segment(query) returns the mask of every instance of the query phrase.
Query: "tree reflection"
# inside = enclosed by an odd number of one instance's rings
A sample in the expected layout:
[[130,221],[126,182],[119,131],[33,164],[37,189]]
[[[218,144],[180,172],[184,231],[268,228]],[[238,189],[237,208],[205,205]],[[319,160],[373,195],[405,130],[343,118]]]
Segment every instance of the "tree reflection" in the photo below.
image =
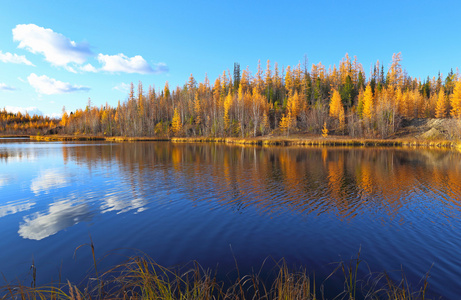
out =
[[117,200],[117,205],[105,204],[101,207],[105,211],[118,208],[119,212],[131,207],[140,208],[133,201],[138,198],[153,202],[152,194],[158,192],[159,187],[185,193],[191,202],[207,201],[225,208],[240,210],[253,207],[261,214],[276,214],[288,211],[294,213],[310,215],[331,214],[343,220],[349,220],[366,213],[378,218],[401,219],[400,212],[414,205],[418,199],[418,193],[430,192],[443,210],[454,209],[460,212],[461,178],[461,158],[459,153],[451,151],[432,149],[407,150],[403,149],[357,148],[244,147],[215,144],[133,143],[124,143],[103,147],[87,146],[66,148],[64,160],[73,160],[90,168],[99,165],[110,168],[115,167],[122,173],[121,180],[131,188],[132,199]]

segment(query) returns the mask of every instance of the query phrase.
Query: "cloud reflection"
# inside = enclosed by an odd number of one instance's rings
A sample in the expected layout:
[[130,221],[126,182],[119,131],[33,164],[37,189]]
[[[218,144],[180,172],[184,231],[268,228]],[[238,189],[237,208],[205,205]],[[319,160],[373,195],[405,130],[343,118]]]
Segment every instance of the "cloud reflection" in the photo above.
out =
[[117,214],[127,212],[132,210],[136,210],[136,214],[146,210],[145,206],[148,204],[148,201],[143,198],[139,197],[132,199],[124,199],[116,195],[106,195],[106,196],[101,206],[102,213],[113,211],[117,211]]
[[11,181],[11,178],[3,176],[0,175],[0,188],[1,188],[6,185]]
[[39,213],[33,214],[31,218],[25,217],[24,219],[24,223],[20,225],[18,233],[22,237],[26,239],[41,240],[49,236],[53,235],[62,230],[77,224],[82,221],[86,221],[91,219],[92,215],[87,204],[83,203],[75,204],[75,201],[63,200],[52,204],[51,203],[47,213]]
[[34,194],[38,195],[42,192],[48,194],[51,189],[61,188],[69,185],[69,181],[67,176],[61,172],[57,170],[52,169],[48,169],[43,172],[41,172],[39,176],[32,180],[30,188]]
[[0,207],[0,218],[8,215],[13,214],[31,209],[35,204],[34,202],[23,202],[21,203],[9,203]]

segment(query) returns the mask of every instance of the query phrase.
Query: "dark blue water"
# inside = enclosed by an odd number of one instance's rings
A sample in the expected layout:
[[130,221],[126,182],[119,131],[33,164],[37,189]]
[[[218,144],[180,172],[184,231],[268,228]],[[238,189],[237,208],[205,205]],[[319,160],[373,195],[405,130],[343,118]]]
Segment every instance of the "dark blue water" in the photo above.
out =
[[0,143],[0,271],[10,280],[30,281],[30,265],[36,263],[38,283],[47,283],[60,277],[76,282],[81,281],[93,265],[90,246],[76,247],[94,241],[100,269],[108,268],[141,250],[163,266],[183,265],[195,259],[205,267],[216,268],[228,277],[235,269],[234,257],[242,274],[260,267],[266,258],[277,260],[284,257],[290,266],[304,266],[320,280],[328,276],[337,265],[332,263],[353,258],[360,250],[363,278],[370,272],[388,271],[395,280],[400,279],[402,268],[410,283],[416,286],[430,269],[429,289],[432,294],[455,300],[461,293],[461,157],[459,152],[436,150],[370,149],[346,148],[261,148],[205,144],[137,143],[41,143],[24,140],[2,139]]

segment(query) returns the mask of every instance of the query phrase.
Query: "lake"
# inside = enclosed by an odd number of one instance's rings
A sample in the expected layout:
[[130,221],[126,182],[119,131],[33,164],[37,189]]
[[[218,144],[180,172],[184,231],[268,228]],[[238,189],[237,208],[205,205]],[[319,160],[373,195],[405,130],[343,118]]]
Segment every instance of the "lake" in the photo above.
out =
[[289,266],[302,266],[315,273],[316,278],[323,279],[337,266],[333,262],[347,261],[359,254],[372,272],[386,271],[399,280],[402,268],[410,282],[416,286],[429,270],[429,293],[451,299],[458,299],[461,288],[461,154],[455,151],[432,149],[284,147],[249,147],[218,144],[179,144],[164,142],[111,143],[103,142],[34,142],[27,139],[0,139],[0,271],[9,280],[30,280],[30,265],[36,263],[38,284],[58,280],[59,274],[75,282],[81,281],[92,266],[91,248],[87,246],[76,248],[93,240],[103,270],[142,250],[158,263],[165,266],[183,265],[195,259],[204,267],[216,269],[227,277],[235,267],[235,258],[242,273],[250,273],[252,269],[258,269],[268,257],[275,260],[285,258]]

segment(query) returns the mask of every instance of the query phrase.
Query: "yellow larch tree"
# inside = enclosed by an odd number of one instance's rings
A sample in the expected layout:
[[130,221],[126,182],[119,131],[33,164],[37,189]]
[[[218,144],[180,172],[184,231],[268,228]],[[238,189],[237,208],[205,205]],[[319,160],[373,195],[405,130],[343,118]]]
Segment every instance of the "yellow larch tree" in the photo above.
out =
[[68,115],[66,111],[64,109],[63,112],[61,121],[60,125],[64,127],[67,126],[69,118],[68,119]]
[[213,100],[215,105],[219,105],[222,90],[221,79],[219,76],[215,81],[212,91],[213,91]]
[[460,118],[461,116],[461,79],[456,81],[455,87],[453,91],[453,93],[450,97],[450,103],[452,108],[451,111],[451,116],[456,118]]
[[273,89],[272,84],[272,73],[270,64],[270,60],[267,60],[266,70],[265,75],[265,94],[269,102],[273,98],[271,89],[272,90]]
[[240,80],[240,84],[242,87],[243,92],[248,92],[248,91],[250,87],[250,80],[249,78],[250,76],[248,68],[247,69],[242,71],[241,79]]
[[269,122],[268,112],[264,112],[262,121],[260,127],[261,134],[263,135],[267,133],[268,129],[270,129]]
[[330,101],[330,106],[329,115],[335,118],[339,118],[342,110],[344,114],[344,108],[342,104],[341,97],[338,91],[334,89],[333,88],[333,93],[331,98]]
[[341,78],[341,83],[345,85],[346,81],[348,75],[352,77],[351,71],[352,67],[350,58],[348,54],[349,53],[346,53],[344,58],[341,61],[339,65],[339,70]]
[[300,106],[300,101],[298,92],[296,91],[294,94],[289,96],[287,102],[287,110],[291,112],[292,117],[296,119],[299,114]]
[[326,122],[324,122],[324,125],[322,131],[322,137],[325,138],[328,136],[329,130],[328,130]]
[[201,118],[202,110],[201,105],[199,97],[199,94],[197,90],[194,97],[194,105],[195,121],[196,125],[199,125],[202,121],[202,116]]
[[330,116],[331,116],[338,119],[339,120],[340,130],[343,130],[345,125],[345,116],[344,107],[342,103],[341,97],[338,91],[334,89],[333,90],[333,94],[330,100]]
[[285,86],[288,95],[291,95],[292,91],[294,87],[293,74],[292,76],[291,67],[289,66],[287,66],[285,78]]
[[265,88],[264,86],[263,73],[260,60],[258,60],[258,67],[256,75],[254,79],[255,88],[259,91],[257,92],[263,94]]
[[279,126],[282,132],[286,133],[286,135],[288,135],[293,123],[293,118],[290,111],[288,113],[283,115],[280,121]]
[[167,100],[170,96],[170,92],[169,85],[168,81],[165,82],[164,91],[164,96]]
[[174,113],[172,121],[172,130],[174,134],[177,134],[181,132],[182,130],[182,124],[179,113],[177,108],[175,108],[174,111]]
[[294,127],[296,127],[297,119],[300,109],[300,101],[298,91],[293,94],[291,92],[287,100],[286,112],[282,118],[280,125],[281,128],[286,126],[287,130],[288,130]]
[[363,98],[363,118],[370,120],[373,116],[373,108],[374,102],[373,93],[370,84],[368,84],[365,90],[365,92]]
[[330,67],[329,71],[329,77],[328,79],[331,83],[332,88],[337,89],[339,89],[341,81],[340,73],[338,71],[336,65],[333,65],[333,68],[332,71]]
[[232,105],[233,101],[233,96],[231,93],[231,91],[229,91],[225,99],[224,104],[224,128],[226,132],[228,130],[230,126],[230,122],[229,111]]
[[[101,123],[105,128],[110,129],[107,127],[110,127],[109,119],[109,115],[108,111],[104,109],[102,112],[101,117]],[[104,129],[104,136],[107,133]]]
[[436,112],[435,114],[436,118],[445,118],[447,114],[447,103],[446,99],[445,94],[442,88],[441,88],[438,94],[436,105]]
[[402,111],[403,116],[407,117],[411,117],[414,110],[414,108],[411,95],[411,91],[407,89],[403,93],[402,99],[403,107],[403,113]]
[[302,74],[301,64],[299,62],[298,64],[294,70],[293,71],[293,75],[294,79],[293,84],[294,88],[296,91],[300,91],[301,90]]
[[413,109],[410,113],[410,117],[411,116],[415,118],[423,118],[424,116],[424,99],[419,91],[420,90],[413,90],[411,94],[410,93],[411,101],[412,105],[413,103]]
[[340,111],[338,118],[339,120],[340,128],[339,128],[342,132],[345,128],[345,114],[344,109],[343,107]]

